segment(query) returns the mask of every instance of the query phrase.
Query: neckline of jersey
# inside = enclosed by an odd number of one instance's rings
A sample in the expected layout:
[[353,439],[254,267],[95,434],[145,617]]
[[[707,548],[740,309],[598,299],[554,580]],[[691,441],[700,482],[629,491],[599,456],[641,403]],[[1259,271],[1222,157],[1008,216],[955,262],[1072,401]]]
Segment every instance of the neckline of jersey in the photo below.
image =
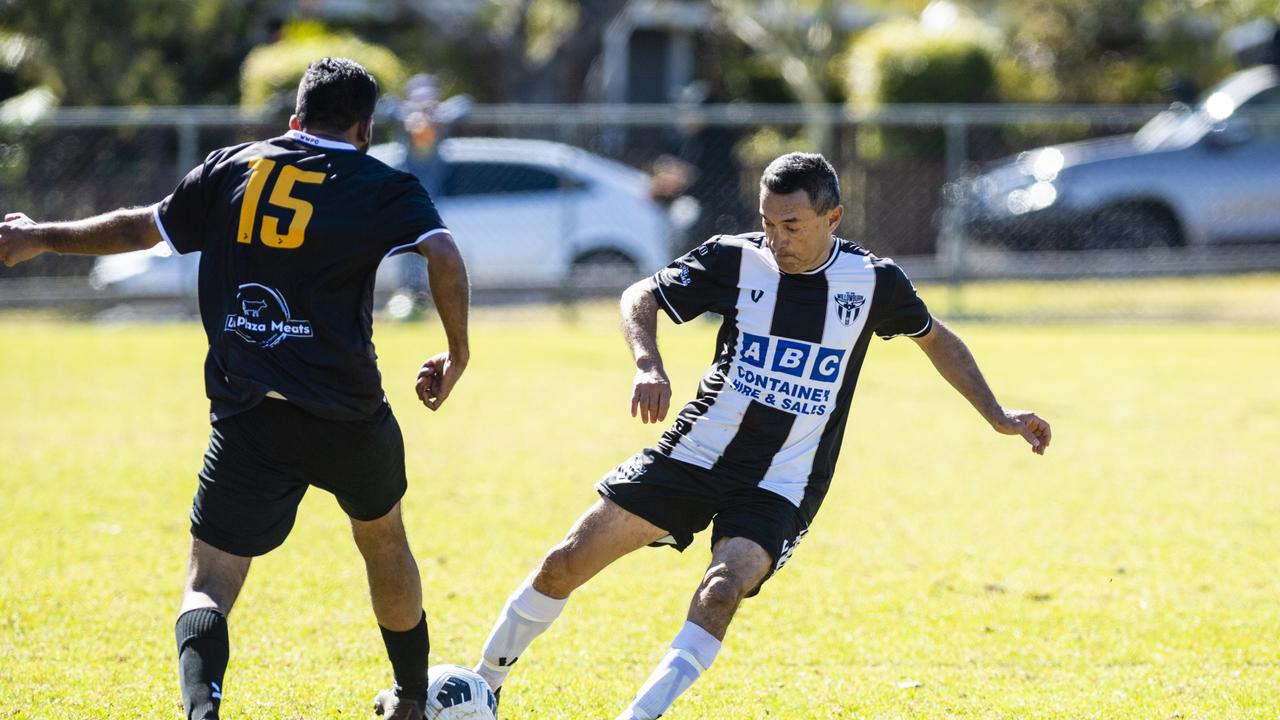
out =
[[829,268],[835,261],[839,253],[839,241],[834,235],[831,236],[832,244],[828,258],[821,264],[817,267],[810,270],[794,273],[790,273],[783,270],[777,264],[776,260],[771,252],[766,249],[766,256],[773,267],[782,275],[812,275],[820,273]]
[[286,134],[287,137],[301,142],[305,144],[326,149],[336,150],[354,151],[358,149],[353,145],[348,143],[326,139],[298,130],[290,129]]

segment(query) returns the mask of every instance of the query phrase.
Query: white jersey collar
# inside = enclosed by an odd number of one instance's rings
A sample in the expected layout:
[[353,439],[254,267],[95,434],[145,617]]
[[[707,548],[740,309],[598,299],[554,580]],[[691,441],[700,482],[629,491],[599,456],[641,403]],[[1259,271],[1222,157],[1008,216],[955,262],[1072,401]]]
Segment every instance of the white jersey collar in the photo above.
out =
[[298,130],[290,129],[286,134],[286,136],[310,146],[333,150],[340,150],[355,151],[358,149],[353,145],[348,143],[326,139]]
[[835,236],[831,236],[832,245],[827,258],[818,266],[812,269],[795,273],[790,273],[783,270],[777,265],[776,260],[766,246],[765,253],[770,264],[782,275],[812,275],[821,273],[830,268],[834,263],[839,254],[839,249],[840,245],[839,241]]

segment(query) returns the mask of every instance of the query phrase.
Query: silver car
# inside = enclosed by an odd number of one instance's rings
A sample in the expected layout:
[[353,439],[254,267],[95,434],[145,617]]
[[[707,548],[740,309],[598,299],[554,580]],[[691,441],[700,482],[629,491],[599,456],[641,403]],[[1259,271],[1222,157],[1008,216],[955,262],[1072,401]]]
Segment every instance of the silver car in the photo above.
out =
[[1238,72],[1208,92],[1196,108],[1181,106],[1159,114],[1134,134],[1039,148],[994,164],[986,173],[948,187],[947,196],[966,236],[978,242],[1018,249],[1075,249],[1172,247],[1280,241],[1280,94],[1280,70],[1268,64]]

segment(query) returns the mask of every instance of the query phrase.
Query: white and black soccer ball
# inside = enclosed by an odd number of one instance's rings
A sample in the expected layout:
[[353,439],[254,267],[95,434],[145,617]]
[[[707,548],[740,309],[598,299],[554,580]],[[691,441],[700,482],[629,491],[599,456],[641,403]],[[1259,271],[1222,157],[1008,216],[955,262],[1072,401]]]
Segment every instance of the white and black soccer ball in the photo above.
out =
[[441,664],[429,668],[427,698],[425,709],[425,720],[496,720],[497,701],[493,692],[485,680],[472,670],[457,665]]

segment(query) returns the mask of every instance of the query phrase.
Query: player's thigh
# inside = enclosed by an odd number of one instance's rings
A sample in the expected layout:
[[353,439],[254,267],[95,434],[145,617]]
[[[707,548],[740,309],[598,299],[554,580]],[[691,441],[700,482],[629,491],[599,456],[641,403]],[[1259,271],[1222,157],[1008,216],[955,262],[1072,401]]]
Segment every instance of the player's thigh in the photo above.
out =
[[599,494],[625,511],[665,531],[652,544],[671,546],[681,552],[691,544],[695,534],[706,528],[717,509],[720,496],[725,488],[723,481],[704,469],[674,460],[648,449],[632,457],[604,476],[596,487]]
[[217,422],[213,426],[191,511],[191,534],[203,542],[228,554],[245,557],[263,555],[281,544],[292,530],[299,504],[307,489],[306,484],[297,478],[288,451],[293,443],[288,431],[282,427],[277,416],[279,401],[266,401],[261,405]]
[[385,518],[392,525],[397,518],[387,517],[397,507],[407,488],[404,442],[400,427],[389,406],[384,403],[368,418],[352,421],[338,421],[315,418],[302,418],[309,428],[306,438],[298,441],[308,449],[301,462],[304,479],[310,484],[332,493],[345,513],[354,521],[375,523],[371,530],[385,528],[377,522]]
[[667,535],[665,530],[626,510],[606,498],[601,498],[580,517],[562,541],[551,549],[542,559],[535,570],[532,581],[535,589],[553,597],[564,597],[589,580],[614,561]]
[[597,557],[612,560],[661,539],[667,534],[666,530],[627,510],[608,498],[600,498],[575,523],[560,546],[585,557]]

